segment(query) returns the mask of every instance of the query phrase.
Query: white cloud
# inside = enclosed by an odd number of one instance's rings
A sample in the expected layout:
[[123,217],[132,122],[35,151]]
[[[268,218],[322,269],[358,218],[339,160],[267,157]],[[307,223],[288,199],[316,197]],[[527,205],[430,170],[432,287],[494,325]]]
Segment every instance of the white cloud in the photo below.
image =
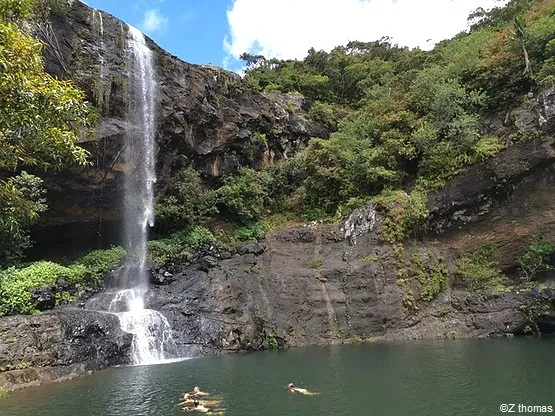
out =
[[144,12],[144,16],[142,21],[139,27],[146,33],[152,33],[159,30],[164,29],[168,24],[169,20],[165,16],[161,15],[158,9],[149,9]]
[[232,7],[227,13],[230,33],[224,40],[224,50],[235,59],[243,52],[260,53],[267,57],[304,59],[309,48],[329,50],[335,46],[346,44],[349,40],[370,41],[390,36],[393,42],[400,45],[430,49],[436,42],[453,36],[467,28],[467,18],[470,12],[480,7],[487,9],[504,4],[497,0],[238,0],[234,0]]

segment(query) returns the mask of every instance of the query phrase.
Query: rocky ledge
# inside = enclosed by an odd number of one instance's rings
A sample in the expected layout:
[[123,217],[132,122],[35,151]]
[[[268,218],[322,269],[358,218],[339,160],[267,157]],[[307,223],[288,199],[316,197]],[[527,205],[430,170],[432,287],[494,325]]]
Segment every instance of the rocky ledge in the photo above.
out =
[[0,386],[10,390],[40,384],[51,381],[62,381],[92,371],[118,365],[130,363],[129,354],[133,335],[121,331],[118,316],[97,312],[66,309],[35,316],[13,316],[0,319]]

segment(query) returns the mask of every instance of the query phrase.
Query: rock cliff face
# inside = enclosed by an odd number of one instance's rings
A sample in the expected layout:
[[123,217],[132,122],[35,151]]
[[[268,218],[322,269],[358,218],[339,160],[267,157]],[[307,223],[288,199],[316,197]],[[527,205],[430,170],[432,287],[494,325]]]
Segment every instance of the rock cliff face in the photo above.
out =
[[428,203],[431,213],[430,228],[440,237],[442,243],[459,252],[468,252],[489,241],[497,244],[502,255],[501,264],[503,268],[508,268],[515,264],[519,253],[542,235],[555,241],[555,194],[552,190],[555,183],[555,89],[542,92],[536,99],[508,113],[503,124],[500,120],[492,119],[490,125],[498,135],[509,137],[516,132],[534,139],[514,144],[483,163],[468,168],[430,198]]
[[[184,354],[202,354],[226,351],[255,350],[267,348],[271,337],[284,347],[344,342],[354,339],[407,339],[492,336],[523,333],[526,326],[534,327],[536,318],[529,313],[530,305],[550,303],[555,295],[555,284],[542,290],[523,291],[519,293],[471,294],[466,291],[448,288],[433,302],[424,301],[416,285],[412,289],[415,307],[408,307],[404,301],[408,289],[398,283],[395,253],[373,231],[359,235],[354,246],[333,227],[317,225],[289,229],[269,236],[262,247],[253,244],[241,250],[244,254],[220,260],[208,267],[201,262],[187,266],[173,276],[175,281],[167,285],[153,286],[148,303],[168,318]],[[429,265],[440,261],[450,265],[453,259],[450,251],[437,244],[415,244],[406,247],[407,255],[418,253]],[[228,257],[214,251],[210,257]],[[414,266],[409,277],[419,271]],[[546,328],[546,332],[552,331],[553,327]]]
[[[329,129],[307,117],[312,104],[303,98],[294,95],[248,92],[238,75],[210,65],[199,66],[186,63],[162,50],[148,38],[147,44],[155,56],[158,87],[157,106],[157,196],[163,193],[171,174],[173,159],[179,154],[192,160],[207,179],[218,177],[241,166],[259,166],[273,163],[286,158],[305,145],[310,137],[329,137]],[[118,221],[121,204],[122,173],[133,167],[123,162],[123,135],[128,126],[127,114],[130,104],[128,96],[129,62],[130,52],[127,47],[128,25],[108,14],[92,9],[79,1],[73,1],[67,11],[52,17],[51,22],[34,28],[36,35],[45,41],[45,67],[48,72],[60,78],[72,80],[86,92],[88,98],[99,110],[100,118],[92,137],[84,138],[81,145],[90,151],[93,164],[90,168],[64,172],[46,177],[50,208],[42,217],[41,226],[65,225],[94,223],[96,228],[100,227],[99,221]]]

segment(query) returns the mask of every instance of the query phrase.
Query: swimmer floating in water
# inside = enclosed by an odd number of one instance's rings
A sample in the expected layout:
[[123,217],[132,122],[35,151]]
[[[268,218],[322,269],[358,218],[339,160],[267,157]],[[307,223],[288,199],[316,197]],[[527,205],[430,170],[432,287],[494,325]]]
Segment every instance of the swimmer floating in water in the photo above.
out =
[[195,386],[191,395],[196,396],[203,396],[208,395],[210,394],[206,392],[202,392],[198,386]]
[[304,395],[315,395],[319,393],[317,393],[311,392],[306,389],[297,387],[292,383],[289,383],[287,387],[288,387],[291,392],[296,393],[294,392],[300,393]]
[[201,404],[200,401],[196,400],[194,400],[193,405],[194,403],[194,407],[184,407],[183,410],[190,412],[197,412],[204,413],[209,412],[210,409]]
[[183,405],[192,403],[194,402],[192,398],[191,397],[190,393],[184,393],[181,403],[179,403],[179,405]]

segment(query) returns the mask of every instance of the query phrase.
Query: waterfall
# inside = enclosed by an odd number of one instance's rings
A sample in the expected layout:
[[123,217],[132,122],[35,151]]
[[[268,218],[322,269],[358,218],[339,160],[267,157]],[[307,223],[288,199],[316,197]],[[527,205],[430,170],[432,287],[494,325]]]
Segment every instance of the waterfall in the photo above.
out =
[[153,208],[154,200],[153,187],[156,180],[155,167],[155,99],[157,92],[152,54],[146,43],[143,35],[137,28],[129,27],[128,48],[130,53],[129,104],[129,115],[130,127],[125,136],[125,147],[124,158],[128,167],[124,185],[124,240],[129,259],[126,269],[125,283],[134,287],[140,292],[146,291],[148,281],[146,264],[148,229],[154,224],[154,212]]
[[129,77],[128,81],[129,101],[128,128],[124,140],[123,163],[127,167],[124,182],[124,201],[123,224],[124,243],[127,255],[117,283],[118,290],[109,291],[99,295],[87,302],[89,308],[103,310],[116,314],[119,318],[122,329],[133,334],[132,349],[133,364],[150,364],[176,358],[176,348],[170,325],[165,317],[157,311],[145,309],[145,296],[148,289],[147,244],[149,228],[154,224],[154,184],[156,180],[155,167],[156,99],[157,91],[152,53],[146,44],[143,34],[133,27],[129,27],[127,42]]
[[156,98],[157,92],[153,59],[152,53],[146,44],[143,34],[138,29],[129,26],[127,44],[129,52],[130,73],[129,80],[129,119],[131,128],[126,132],[124,158],[128,168],[124,183],[124,242],[127,253],[127,257],[121,284],[126,288],[114,297],[113,302],[120,303],[123,299],[128,309],[118,314],[122,328],[134,335],[132,347],[133,360],[135,364],[148,364],[167,359],[169,350],[175,350],[175,345],[172,338],[170,325],[163,315],[156,311],[145,309],[144,297],[148,287],[147,250],[148,230],[154,223],[154,184],[156,180],[155,167],[155,126]]

